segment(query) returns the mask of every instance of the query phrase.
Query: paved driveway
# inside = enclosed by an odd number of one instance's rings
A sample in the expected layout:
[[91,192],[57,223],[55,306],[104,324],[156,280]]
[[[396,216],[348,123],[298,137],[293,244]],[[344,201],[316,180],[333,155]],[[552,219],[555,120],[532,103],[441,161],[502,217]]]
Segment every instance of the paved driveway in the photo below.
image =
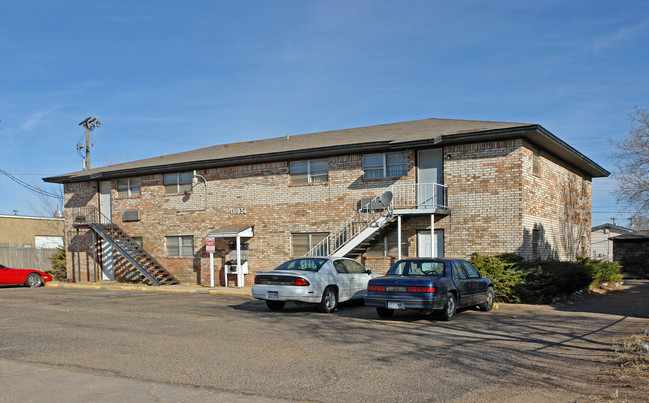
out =
[[[61,288],[0,288],[2,315],[0,323],[0,387],[18,399],[39,401],[16,386],[19,382],[16,367],[40,379],[40,401],[52,400],[47,390],[60,390],[60,385],[48,385],[47,371],[64,371],[57,380],[69,388],[69,400],[87,400],[83,384],[102,386],[96,400],[123,401],[117,390],[108,396],[105,386],[117,380],[130,381],[139,393],[149,385],[159,385],[169,392],[151,396],[151,400],[231,401],[235,395],[263,400],[271,398],[306,401],[574,401],[589,395],[611,396],[616,389],[597,380],[613,366],[613,341],[648,324],[649,312],[645,301],[649,300],[649,282],[633,281],[625,292],[558,307],[502,304],[490,314],[471,310],[460,313],[454,322],[442,322],[410,312],[399,312],[390,320],[379,320],[373,308],[355,305],[345,306],[333,314],[321,314],[308,307],[292,305],[280,312],[268,312],[264,303],[244,296]],[[192,398],[177,391],[202,391]],[[629,397],[643,396],[635,389]],[[623,398],[626,390],[617,391]]]

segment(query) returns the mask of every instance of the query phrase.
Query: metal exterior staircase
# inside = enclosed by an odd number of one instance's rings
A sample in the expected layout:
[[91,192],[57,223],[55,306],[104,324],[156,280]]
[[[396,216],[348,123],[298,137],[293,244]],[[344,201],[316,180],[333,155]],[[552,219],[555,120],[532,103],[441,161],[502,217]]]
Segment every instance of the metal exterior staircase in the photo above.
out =
[[[390,205],[390,200],[393,198],[391,192],[386,192],[382,195],[370,200],[362,205],[360,209],[355,213],[341,225],[335,229],[323,240],[314,246],[304,256],[357,256],[368,248],[380,230],[394,219]],[[389,200],[385,199],[387,193],[389,193]],[[380,209],[376,207],[380,205]]]
[[361,206],[356,212],[341,225],[333,230],[326,238],[317,244],[304,255],[307,256],[337,256],[356,257],[366,251],[379,238],[384,235],[392,228],[391,224],[395,222],[397,216],[405,211],[417,212],[421,214],[441,213],[448,215],[447,186],[435,183],[415,183],[409,184],[392,185],[389,191],[372,199],[362,199]]
[[[96,208],[92,207],[84,207],[82,208],[75,208],[73,212],[73,226],[90,228],[117,251],[128,263],[144,277],[144,282],[157,286],[164,285],[179,284],[179,281],[117,225],[112,223],[107,218],[100,215]],[[104,217],[103,224],[98,218]]]

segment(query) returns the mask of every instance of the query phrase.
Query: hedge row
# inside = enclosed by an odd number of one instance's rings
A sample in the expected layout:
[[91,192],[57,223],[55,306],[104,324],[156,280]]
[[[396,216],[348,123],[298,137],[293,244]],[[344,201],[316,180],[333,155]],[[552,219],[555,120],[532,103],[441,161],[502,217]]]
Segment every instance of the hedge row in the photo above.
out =
[[613,284],[621,282],[620,265],[614,262],[603,261],[580,258],[575,262],[545,261],[524,261],[521,257],[511,254],[503,254],[492,256],[475,253],[472,257],[471,262],[479,271],[481,275],[491,278],[497,287],[497,301],[513,303],[546,304],[558,298],[589,287],[599,287],[606,283]]

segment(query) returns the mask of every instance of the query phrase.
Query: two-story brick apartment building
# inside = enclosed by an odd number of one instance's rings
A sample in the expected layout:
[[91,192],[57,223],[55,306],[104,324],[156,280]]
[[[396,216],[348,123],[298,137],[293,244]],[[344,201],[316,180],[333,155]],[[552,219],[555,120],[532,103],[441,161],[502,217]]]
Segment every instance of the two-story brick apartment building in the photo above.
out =
[[[606,177],[610,173],[537,124],[430,119],[422,120],[283,137],[211,147],[51,177],[44,180],[64,184],[69,273],[77,282],[105,278],[130,279],[137,265],[153,268],[152,275],[171,281],[204,284],[210,283],[210,260],[205,248],[208,235],[216,240],[213,264],[222,285],[228,264],[248,273],[271,269],[291,257],[310,253],[354,256],[376,272],[384,272],[398,256],[468,256],[474,252],[491,253],[512,252],[529,259],[537,257],[567,259],[589,252],[592,177]],[[386,210],[379,200],[369,201],[382,194]],[[253,276],[247,275],[244,283],[251,284]]]

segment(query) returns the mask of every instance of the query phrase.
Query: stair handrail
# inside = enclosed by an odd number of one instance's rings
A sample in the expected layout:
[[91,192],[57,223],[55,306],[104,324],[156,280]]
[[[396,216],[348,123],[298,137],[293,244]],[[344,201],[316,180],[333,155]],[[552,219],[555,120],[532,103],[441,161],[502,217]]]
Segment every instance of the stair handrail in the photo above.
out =
[[[117,239],[114,239],[99,226],[109,224],[125,235],[128,239],[127,243],[133,242],[132,238],[118,226],[113,224],[111,219],[102,214],[95,206],[85,206],[83,207],[75,207],[71,209],[73,220],[73,224],[100,227],[95,229],[95,232],[99,231],[105,236],[111,239],[114,243],[113,247],[127,260],[135,267],[140,266],[144,272],[137,270],[143,275],[154,285],[160,285],[160,282],[141,264],[120,244]],[[144,249],[141,248],[140,254],[145,258],[151,258],[155,265],[160,263]]]
[[102,213],[94,206],[86,206],[82,207],[75,207],[71,208],[73,220],[73,224],[102,224],[102,218],[106,220],[106,223],[112,223],[111,218],[106,216]]
[[[383,217],[392,215],[392,211],[390,205],[385,205],[382,203],[381,196],[377,196],[364,205],[359,209],[341,225],[337,227],[324,239],[311,248],[304,256],[328,256],[332,255],[349,241]],[[383,205],[384,208],[381,214],[375,214],[376,210],[371,207],[377,203]],[[364,214],[365,218],[361,218]]]

